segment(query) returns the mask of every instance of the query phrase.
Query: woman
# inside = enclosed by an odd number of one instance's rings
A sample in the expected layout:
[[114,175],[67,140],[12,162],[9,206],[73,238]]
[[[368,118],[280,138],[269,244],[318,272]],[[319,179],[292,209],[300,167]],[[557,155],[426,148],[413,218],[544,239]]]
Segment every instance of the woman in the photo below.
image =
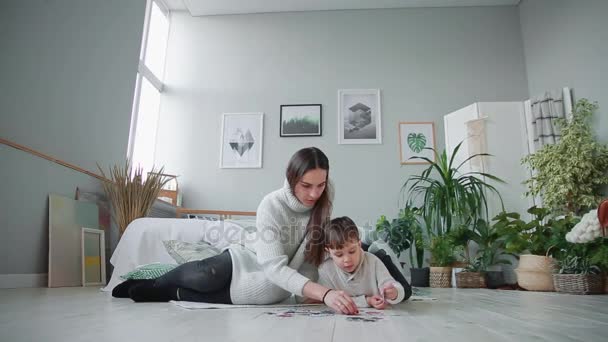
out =
[[218,256],[199,261],[185,263],[155,280],[127,281],[117,286],[112,293],[116,297],[129,297],[137,302],[178,300],[234,304],[270,304],[280,302],[293,294],[321,301],[336,311],[346,314],[355,314],[359,312],[352,298],[347,293],[327,288],[312,281],[303,274],[314,274],[324,257],[323,230],[331,215],[333,192],[329,183],[329,163],[325,154],[319,149],[313,147],[301,149],[293,155],[287,167],[284,187],[265,196],[258,207],[256,220],[257,234],[255,239],[247,239],[239,245],[233,245]]

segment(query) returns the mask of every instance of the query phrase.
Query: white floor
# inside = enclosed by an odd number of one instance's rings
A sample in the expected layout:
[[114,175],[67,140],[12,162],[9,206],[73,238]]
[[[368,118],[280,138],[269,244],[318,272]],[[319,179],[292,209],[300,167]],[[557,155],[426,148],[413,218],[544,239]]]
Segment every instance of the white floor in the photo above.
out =
[[439,298],[433,302],[408,302],[400,304],[385,312],[382,320],[375,322],[349,322],[345,316],[279,318],[263,313],[273,311],[266,308],[207,310],[187,310],[168,303],[153,303],[137,304],[128,299],[116,299],[93,288],[66,288],[54,289],[39,288],[35,289],[0,289],[0,342],[30,341],[226,341],[278,341],[282,342],[313,341],[444,341],[602,341],[608,341],[608,295],[586,296],[512,291],[453,289],[432,289],[432,296]]

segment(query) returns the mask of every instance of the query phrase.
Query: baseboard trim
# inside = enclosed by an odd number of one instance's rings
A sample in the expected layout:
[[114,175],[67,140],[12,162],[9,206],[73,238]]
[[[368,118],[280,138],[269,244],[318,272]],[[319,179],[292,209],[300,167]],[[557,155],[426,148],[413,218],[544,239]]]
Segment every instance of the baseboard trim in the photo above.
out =
[[20,288],[43,287],[47,287],[48,283],[48,277],[46,273],[42,273],[40,274],[0,274],[0,289]]

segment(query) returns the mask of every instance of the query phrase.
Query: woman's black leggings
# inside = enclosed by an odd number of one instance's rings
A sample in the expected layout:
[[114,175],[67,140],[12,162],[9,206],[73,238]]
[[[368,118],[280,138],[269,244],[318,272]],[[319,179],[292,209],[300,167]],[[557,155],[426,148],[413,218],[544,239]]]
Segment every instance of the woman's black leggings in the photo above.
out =
[[178,299],[184,301],[215,303],[232,304],[230,296],[230,287],[232,276],[232,260],[228,249],[219,255],[198,261],[187,262],[179,266],[155,280],[154,288],[177,288]]

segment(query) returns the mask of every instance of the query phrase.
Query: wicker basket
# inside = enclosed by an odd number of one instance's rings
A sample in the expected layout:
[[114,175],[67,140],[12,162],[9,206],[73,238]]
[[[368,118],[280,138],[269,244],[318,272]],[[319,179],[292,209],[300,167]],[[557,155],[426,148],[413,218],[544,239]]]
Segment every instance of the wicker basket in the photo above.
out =
[[556,291],[561,293],[580,294],[584,295],[589,294],[599,294],[604,292],[602,276],[589,274],[585,275],[577,274],[553,274],[554,285]]
[[450,288],[451,284],[452,268],[450,267],[430,267],[430,288]]
[[486,286],[485,277],[483,273],[477,272],[457,272],[456,275],[456,286],[459,288],[485,288]]
[[555,291],[554,287],[552,274],[555,267],[555,260],[552,258],[544,256],[528,255],[521,255],[518,268],[514,271],[516,272],[519,286],[530,291]]

